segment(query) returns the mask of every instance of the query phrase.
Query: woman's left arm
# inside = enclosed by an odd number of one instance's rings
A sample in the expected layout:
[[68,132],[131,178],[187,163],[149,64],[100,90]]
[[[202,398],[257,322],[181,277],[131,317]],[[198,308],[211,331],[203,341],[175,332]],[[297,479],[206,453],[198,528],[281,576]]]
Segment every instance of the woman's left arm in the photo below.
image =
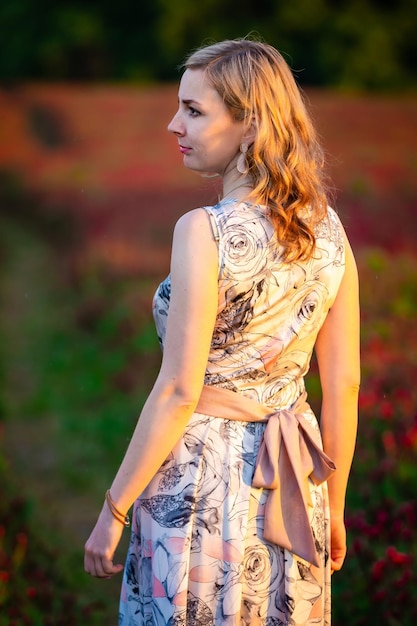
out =
[[[203,209],[197,209],[181,217],[175,226],[171,263],[171,295],[164,348],[160,371],[153,388],[143,408],[126,453],[110,489],[111,496],[119,511],[126,512],[156,473],[180,437],[198,402],[203,384],[218,305],[218,252],[207,214]],[[122,533],[123,525],[112,516],[105,502],[101,514],[85,546],[85,568],[88,573],[101,577],[108,577],[122,570],[122,565],[113,565],[113,557]]]
[[346,254],[344,275],[337,296],[319,333],[316,344],[316,352],[318,361],[322,391],[321,429],[324,450],[336,465],[336,471],[328,482],[331,523],[331,570],[339,570],[342,566],[346,552],[346,537],[344,516],[346,489],[355,447],[358,416],[358,397],[360,381],[360,324],[358,275],[355,260],[349,242],[345,236],[345,246]]

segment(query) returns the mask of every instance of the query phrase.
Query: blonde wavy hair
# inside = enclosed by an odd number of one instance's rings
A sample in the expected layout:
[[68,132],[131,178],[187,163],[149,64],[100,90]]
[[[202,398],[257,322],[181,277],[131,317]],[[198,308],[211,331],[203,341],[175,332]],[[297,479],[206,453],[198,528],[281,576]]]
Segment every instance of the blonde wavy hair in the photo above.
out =
[[304,104],[303,98],[290,69],[283,57],[275,48],[265,43],[249,39],[233,39],[202,47],[191,54],[182,66],[186,69],[204,69],[207,76],[229,110],[234,120],[255,126],[255,139],[247,153],[250,173],[254,182],[254,189],[250,196],[255,201],[268,206],[271,212],[279,241],[284,247],[285,260],[308,260],[313,255],[315,246],[314,225],[326,215],[328,201],[324,181],[324,155],[313,124]]

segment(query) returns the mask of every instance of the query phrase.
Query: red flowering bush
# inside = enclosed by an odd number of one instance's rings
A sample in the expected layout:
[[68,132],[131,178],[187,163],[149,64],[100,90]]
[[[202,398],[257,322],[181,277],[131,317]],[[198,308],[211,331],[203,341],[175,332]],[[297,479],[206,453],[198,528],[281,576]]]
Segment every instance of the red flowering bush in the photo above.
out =
[[40,540],[40,533],[36,533],[30,523],[30,508],[27,500],[12,495],[8,488],[6,474],[1,470],[0,477],[2,484],[2,495],[0,505],[0,626],[78,626],[83,623],[88,614],[78,606],[75,588],[72,588],[65,573],[59,566],[56,553],[48,547],[46,543]]
[[[412,626],[417,622],[417,461],[417,333],[415,327],[415,319],[417,312],[417,268],[412,257],[373,251],[359,253],[362,299],[362,364],[363,378],[359,406],[359,427],[357,447],[349,487],[347,505],[347,523],[349,542],[348,556],[342,572],[334,576],[334,619],[336,626],[342,626],[347,623],[359,626],[373,624]],[[376,271],[381,280],[375,279]]]

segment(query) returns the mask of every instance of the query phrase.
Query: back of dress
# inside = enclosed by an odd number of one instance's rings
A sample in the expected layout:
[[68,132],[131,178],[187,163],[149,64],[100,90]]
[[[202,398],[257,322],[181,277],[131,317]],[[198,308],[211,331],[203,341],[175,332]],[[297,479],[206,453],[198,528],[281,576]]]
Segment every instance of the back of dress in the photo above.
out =
[[[234,420],[209,411],[196,410],[167,459],[135,503],[132,521],[132,536],[125,570],[120,607],[119,626],[190,626],[194,625],[225,626],[315,625],[330,626],[330,529],[327,486],[303,475],[303,492],[308,502],[306,512],[317,557],[316,566],[266,538],[264,531],[268,520],[276,526],[275,508],[272,519],[266,512],[271,489],[253,483],[256,462],[267,427],[267,422]],[[204,384],[234,391],[227,396],[243,395],[276,409],[291,407],[304,389],[303,375],[307,371],[315,338],[335,297],[343,274],[344,262],[343,230],[335,213],[331,209],[316,229],[317,248],[313,259],[307,262],[284,263],[272,223],[266,208],[236,201],[223,202],[213,207],[206,207],[218,245],[219,263],[218,308]],[[160,340],[164,343],[171,287],[169,276],[159,287],[154,299],[154,316]],[[308,406],[303,416],[313,430],[320,445],[317,421]],[[297,528],[300,524],[293,505],[284,509]],[[301,434],[294,439],[297,459],[303,441]]]
[[[315,227],[316,247],[314,258],[307,262],[283,263],[282,250],[277,241],[267,207],[232,200],[222,202],[213,207],[204,207],[210,217],[219,252],[219,304],[204,384],[218,386],[240,393],[268,406],[279,409],[291,406],[304,390],[304,376],[308,370],[315,339],[336,295],[344,270],[343,231],[336,213],[329,208],[327,217]],[[160,340],[163,345],[170,284],[169,279],[159,287],[154,306],[155,319]]]

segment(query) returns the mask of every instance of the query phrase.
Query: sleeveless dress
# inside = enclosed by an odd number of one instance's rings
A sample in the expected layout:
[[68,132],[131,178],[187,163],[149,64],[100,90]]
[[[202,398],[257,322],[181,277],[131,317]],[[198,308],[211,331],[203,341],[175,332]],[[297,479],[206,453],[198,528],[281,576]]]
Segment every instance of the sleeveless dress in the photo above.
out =
[[[321,566],[317,567],[286,550],[263,539],[264,508],[268,490],[252,487],[255,462],[266,423],[233,421],[195,412],[180,439],[156,475],[134,504],[131,539],[123,579],[118,626],[299,626],[309,624],[330,625],[330,578],[328,497],[326,482],[318,486],[309,481],[310,497],[309,518]],[[284,263],[267,207],[231,200],[205,208],[210,218],[219,253],[218,310],[205,377],[205,385],[228,389],[276,410],[290,408],[305,390],[304,383],[316,337],[336,296],[344,270],[344,249],[343,230],[336,214],[330,207],[325,218],[315,227],[316,247],[314,258],[306,262]],[[153,304],[156,327],[163,348],[171,287],[169,275],[158,287]],[[310,408],[304,416],[317,431],[317,421]]]

